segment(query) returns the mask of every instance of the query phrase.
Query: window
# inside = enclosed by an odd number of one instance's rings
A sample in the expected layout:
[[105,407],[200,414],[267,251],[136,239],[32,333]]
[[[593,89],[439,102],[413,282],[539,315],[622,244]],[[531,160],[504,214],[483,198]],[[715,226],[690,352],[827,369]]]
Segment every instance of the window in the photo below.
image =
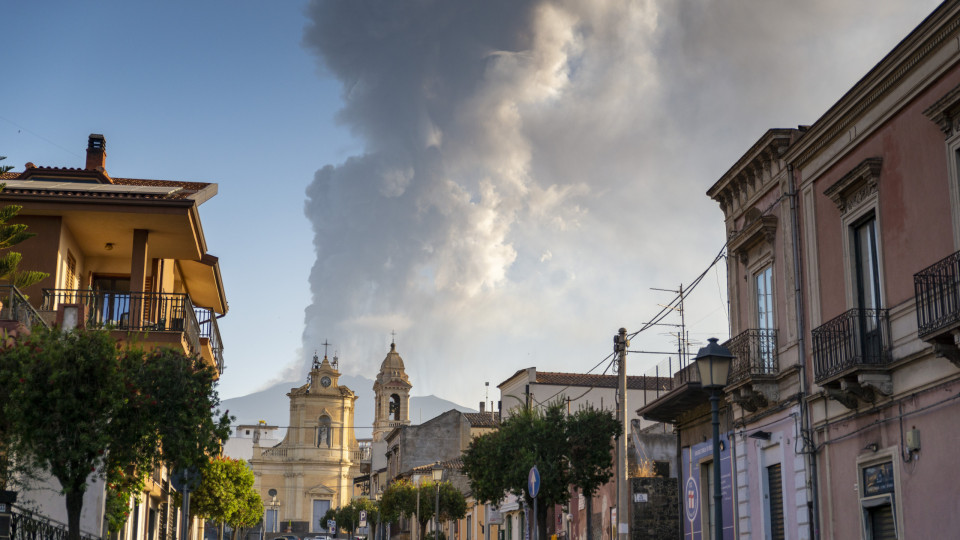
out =
[[771,371],[775,369],[775,338],[773,332],[764,332],[774,330],[774,310],[772,266],[767,266],[755,275],[755,287],[757,307],[757,329],[761,331],[758,334],[758,356],[764,371]]
[[859,319],[860,345],[862,354],[868,358],[879,358],[883,347],[880,325],[880,311],[881,305],[878,254],[877,249],[876,218],[871,214],[853,226],[853,256],[857,306],[861,311]]
[[465,533],[466,540],[472,540],[472,517],[471,515],[467,515],[466,520],[466,535]]
[[77,289],[78,287],[77,267],[76,260],[73,254],[68,249],[67,256],[67,262],[65,286],[66,289]]
[[400,396],[396,394],[392,394],[390,398],[389,409],[389,414],[392,414],[393,420],[397,421],[401,420],[401,403]]
[[772,540],[783,540],[785,537],[783,503],[782,480],[781,464],[777,464],[766,467],[766,482],[764,498],[766,499],[766,510],[769,526],[768,538]]
[[893,540],[897,538],[896,510],[894,498],[896,487],[893,459],[863,465],[860,469],[861,491],[861,501],[864,537],[868,540]]

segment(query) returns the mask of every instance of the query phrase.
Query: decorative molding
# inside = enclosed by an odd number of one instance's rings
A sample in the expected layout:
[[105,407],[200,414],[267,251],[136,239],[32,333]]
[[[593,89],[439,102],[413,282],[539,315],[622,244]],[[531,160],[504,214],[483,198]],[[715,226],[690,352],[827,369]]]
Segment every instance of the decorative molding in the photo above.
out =
[[846,214],[851,209],[855,207],[878,191],[878,182],[882,166],[882,158],[867,158],[836,182],[827,188],[823,193],[833,201],[842,214]]
[[[838,102],[822,118],[828,117],[833,109],[842,109],[843,105],[847,105],[847,112],[839,113],[841,116],[829,127],[819,135],[809,134],[813,143],[801,150],[794,163],[799,166],[804,165],[830,143],[849,130],[857,119],[901,82],[914,68],[960,28],[960,18],[955,18],[949,22],[923,44],[917,47],[911,55],[894,66],[887,67],[878,65],[875,70],[887,69],[892,71],[869,89],[864,89],[865,95],[858,99],[852,97],[849,105]],[[880,64],[893,56],[895,48]],[[870,77],[869,73],[863,80]],[[853,92],[855,87],[848,94]]]
[[885,396],[890,396],[893,392],[892,376],[888,373],[860,373],[857,377],[858,384],[863,387],[867,387]]
[[759,217],[748,224],[728,242],[728,248],[730,252],[736,254],[745,265],[744,259],[748,251],[753,247],[763,242],[767,242],[772,246],[775,240],[777,223],[777,217],[773,215],[765,215]]
[[957,85],[922,113],[926,116],[938,126],[944,134],[945,138],[949,138],[956,133],[960,132],[960,85]]

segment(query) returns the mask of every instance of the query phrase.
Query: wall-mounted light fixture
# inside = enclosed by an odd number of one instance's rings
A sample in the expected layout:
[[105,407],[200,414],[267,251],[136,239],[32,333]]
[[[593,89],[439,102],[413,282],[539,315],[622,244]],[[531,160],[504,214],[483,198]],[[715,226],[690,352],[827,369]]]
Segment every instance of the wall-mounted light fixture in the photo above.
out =
[[875,453],[879,450],[879,446],[878,443],[870,443],[863,448],[864,450],[868,450],[874,453]]
[[747,437],[759,440],[767,441],[771,440],[771,436],[772,436],[771,432],[760,430],[752,432]]
[[107,242],[104,247],[105,250],[110,251],[114,249],[114,243],[110,242]]

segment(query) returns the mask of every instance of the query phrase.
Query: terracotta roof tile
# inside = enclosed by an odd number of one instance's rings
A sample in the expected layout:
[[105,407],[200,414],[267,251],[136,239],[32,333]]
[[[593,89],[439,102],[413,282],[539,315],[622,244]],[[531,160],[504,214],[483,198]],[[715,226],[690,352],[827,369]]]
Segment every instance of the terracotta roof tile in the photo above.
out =
[[479,412],[477,413],[463,413],[464,417],[466,417],[472,427],[499,427],[499,420],[498,416],[487,412]]

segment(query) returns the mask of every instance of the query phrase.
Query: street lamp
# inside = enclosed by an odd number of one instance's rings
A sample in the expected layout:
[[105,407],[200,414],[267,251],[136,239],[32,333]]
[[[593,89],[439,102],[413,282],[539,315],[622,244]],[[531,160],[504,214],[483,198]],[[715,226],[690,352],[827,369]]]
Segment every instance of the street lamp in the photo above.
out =
[[443,474],[443,467],[437,461],[432,468],[432,476],[436,486],[435,524],[434,540],[439,540],[439,496],[440,484]]
[[419,520],[420,502],[420,485],[421,475],[417,474],[413,474],[413,479],[416,489],[417,494],[416,513],[416,536],[419,540],[420,536],[420,524]]
[[730,366],[733,356],[728,349],[718,344],[718,338],[709,338],[707,346],[700,349],[695,359],[699,373],[702,387],[710,391],[710,397],[712,418],[713,474],[714,522],[715,540],[721,540],[723,527],[722,520],[722,496],[721,492],[719,422],[719,402],[723,387],[726,385]]

